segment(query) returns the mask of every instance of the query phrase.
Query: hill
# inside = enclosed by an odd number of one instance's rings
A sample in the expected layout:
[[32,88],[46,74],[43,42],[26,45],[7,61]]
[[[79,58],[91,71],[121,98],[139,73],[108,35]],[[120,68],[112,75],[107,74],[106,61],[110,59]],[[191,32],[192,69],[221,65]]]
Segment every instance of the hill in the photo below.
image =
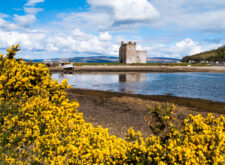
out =
[[[65,59],[67,58],[48,59],[55,62],[60,61],[68,61],[74,63],[118,63],[118,57],[108,56],[92,56],[88,57],[76,57]],[[147,63],[177,63],[175,62],[181,60],[179,59],[171,58],[157,57],[153,57],[151,58],[147,58]],[[36,59],[31,61],[35,62],[42,62],[45,60],[43,59]],[[32,60],[24,59],[26,61],[30,61]]]
[[[118,57],[106,56],[94,56],[92,57],[78,57],[70,58],[67,60],[73,63],[118,63]],[[179,59],[169,58],[158,57],[154,57],[152,58],[147,58],[147,63],[176,63],[174,62],[179,61]]]
[[118,61],[118,57],[108,56],[91,56],[89,57],[77,57],[69,58],[68,61],[74,63],[117,63]]
[[225,60],[225,46],[221,46],[223,47],[220,47],[216,49],[204,52],[190,56],[186,56],[181,60],[182,62],[195,61],[195,62],[206,61],[216,62],[216,61],[220,62],[224,62]]

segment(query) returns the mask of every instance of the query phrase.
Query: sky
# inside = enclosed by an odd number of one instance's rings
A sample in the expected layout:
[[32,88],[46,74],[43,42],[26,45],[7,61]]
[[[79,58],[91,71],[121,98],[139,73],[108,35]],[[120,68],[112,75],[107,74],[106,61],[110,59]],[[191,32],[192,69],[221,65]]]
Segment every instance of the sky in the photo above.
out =
[[101,56],[118,56],[118,53],[121,41],[137,41],[137,49],[142,50],[147,50],[148,57],[158,57],[181,58],[187,55],[191,55],[223,46],[225,42],[225,0],[219,0],[142,0],[57,0],[0,0],[0,53],[6,54],[5,49],[9,47],[13,44],[20,44],[21,50],[16,57],[31,59],[67,58],[72,57]]

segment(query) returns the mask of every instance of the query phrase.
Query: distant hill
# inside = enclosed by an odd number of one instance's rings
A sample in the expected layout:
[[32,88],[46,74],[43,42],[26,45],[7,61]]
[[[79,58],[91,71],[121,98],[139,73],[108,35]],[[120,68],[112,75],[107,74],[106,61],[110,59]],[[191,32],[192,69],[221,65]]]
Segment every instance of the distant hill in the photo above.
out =
[[117,63],[118,61],[118,57],[108,56],[91,56],[89,57],[79,57],[69,58],[68,61],[74,63]]
[[[91,56],[89,57],[76,57],[65,59],[67,58],[58,58],[50,59],[48,60],[55,61],[68,61],[74,63],[118,63],[118,57],[108,56]],[[175,62],[180,60],[181,59],[171,58],[155,57],[151,58],[147,58],[147,62],[150,63],[175,63]],[[43,59],[36,59],[31,61],[35,62],[42,62],[45,60]],[[26,61],[30,61],[32,60],[24,59]]]
[[[118,63],[119,58],[118,57],[106,56],[96,56],[94,57],[79,57],[69,58],[68,61],[75,63]],[[181,59],[169,58],[163,58],[159,57],[156,57],[152,58],[147,58],[147,62],[150,63],[173,63],[180,60]]]
[[216,49],[204,52],[190,56],[186,56],[180,61],[185,62],[192,61],[199,62],[204,60],[205,61],[209,61],[216,62],[216,61],[220,62],[224,62],[225,60],[225,46],[221,46],[223,47],[220,47]]
[[[35,63],[42,62],[46,60],[44,59],[22,59],[27,62],[31,62],[31,61]],[[53,61],[58,61],[62,59],[60,58],[55,58],[51,59],[47,59]]]

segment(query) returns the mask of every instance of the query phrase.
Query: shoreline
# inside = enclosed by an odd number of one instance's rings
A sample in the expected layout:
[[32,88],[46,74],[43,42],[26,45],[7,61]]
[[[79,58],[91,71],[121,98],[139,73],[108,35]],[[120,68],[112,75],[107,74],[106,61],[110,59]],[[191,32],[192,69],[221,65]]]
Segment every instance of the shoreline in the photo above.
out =
[[87,89],[73,88],[69,88],[71,89],[66,89],[66,92],[70,94],[77,93],[75,94],[86,95],[101,98],[107,98],[116,97],[120,98],[125,97],[129,97],[141,99],[146,100],[156,101],[160,102],[164,102],[173,103],[180,106],[183,106],[191,108],[201,112],[205,112],[218,113],[225,114],[225,102],[214,101],[201,99],[199,98],[190,98],[174,96],[162,95],[149,95],[133,94],[117,92],[108,91],[104,91]]
[[72,71],[79,72],[123,72],[208,72],[221,73],[225,73],[225,66],[200,66],[202,67],[196,66],[152,66],[129,66],[119,65],[115,66],[97,65],[92,66],[86,65],[82,66],[74,66],[74,69],[72,70],[64,70],[60,67],[50,67],[50,72],[74,72]]
[[152,134],[151,130],[148,125],[148,122],[144,119],[148,113],[150,107],[154,107],[157,105],[166,105],[171,106],[171,103],[174,103],[175,107],[174,114],[175,120],[176,118],[175,124],[180,125],[183,121],[189,114],[196,115],[200,114],[205,117],[206,117],[208,113],[212,113],[216,117],[218,117],[225,114],[225,103],[206,100],[199,99],[183,98],[171,96],[158,96],[146,95],[130,94],[114,92],[104,91],[91,90],[85,89],[72,88],[64,90],[68,93],[68,98],[71,100],[76,100],[80,105],[78,108],[78,112],[83,114],[84,120],[89,123],[91,123],[95,126],[101,126],[108,129],[110,134],[123,138],[128,129],[131,127],[136,131],[142,131],[143,137],[147,137]]

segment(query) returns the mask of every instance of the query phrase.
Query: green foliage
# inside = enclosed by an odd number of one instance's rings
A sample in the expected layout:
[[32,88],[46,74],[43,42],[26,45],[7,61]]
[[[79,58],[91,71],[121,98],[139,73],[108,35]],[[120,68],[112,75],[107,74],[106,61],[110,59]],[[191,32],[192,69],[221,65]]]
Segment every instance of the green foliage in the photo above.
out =
[[155,135],[160,135],[161,137],[165,136],[164,137],[168,135],[169,128],[172,126],[172,122],[174,121],[173,111],[175,107],[173,104],[170,106],[164,104],[161,106],[158,105],[153,107],[150,107],[148,112],[146,116],[145,115],[145,120],[148,121],[149,125],[149,127]]
[[13,59],[16,54],[20,49],[19,48],[19,44],[15,45],[17,46],[12,45],[10,49],[6,49],[7,51],[8,52],[6,57],[9,59]]
[[185,56],[182,60],[182,62],[186,62],[191,61],[199,62],[203,60],[206,61],[211,61],[215,62],[216,61],[221,62],[225,61],[225,46],[224,46],[222,47],[221,47],[217,49],[201,53],[190,56]]
[[225,46],[223,47],[222,47],[216,50],[217,55],[217,59],[213,59],[219,61],[222,61],[220,62],[225,61]]
[[[101,126],[95,127],[91,124],[84,121],[82,114],[76,111],[79,105],[76,101],[70,102],[66,97],[65,88],[68,87],[65,81],[60,84],[56,81],[52,80],[47,68],[40,64],[36,66],[32,65],[28,65],[24,62],[11,59],[14,55],[14,46],[12,49],[13,53],[5,58],[0,57],[0,65],[3,66],[0,70],[0,123],[0,164],[100,164],[157,164],[161,165],[174,164],[224,164],[225,156],[225,119],[223,116],[216,118],[211,115],[205,118],[200,115],[194,116],[190,115],[185,119],[181,128],[177,130],[172,124],[174,106],[157,106],[149,109],[149,114],[153,118],[147,118],[151,123],[150,127],[155,134],[159,134],[160,136],[150,136],[145,139],[142,136],[141,132],[136,132],[132,129],[129,129],[125,140],[109,134],[107,129],[102,128]],[[160,130],[164,135],[160,135]]]

